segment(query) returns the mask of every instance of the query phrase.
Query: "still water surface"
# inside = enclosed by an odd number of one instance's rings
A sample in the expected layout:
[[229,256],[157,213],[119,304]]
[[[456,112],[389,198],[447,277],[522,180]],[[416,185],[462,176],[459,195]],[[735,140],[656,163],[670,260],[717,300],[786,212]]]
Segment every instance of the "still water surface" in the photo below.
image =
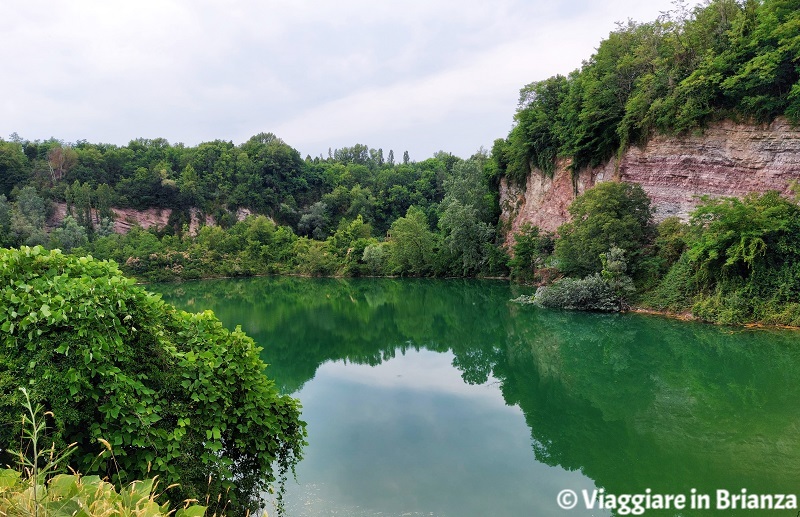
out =
[[[503,282],[444,280],[256,278],[148,286],[178,307],[192,311],[212,309],[229,328],[239,325],[263,347],[262,357],[281,390],[300,399],[309,434],[307,446],[287,495],[287,515],[485,516],[613,515],[609,510],[561,510],[555,502],[559,491],[604,489],[609,494],[642,493],[648,488],[657,494],[715,493],[717,489],[763,493],[800,493],[800,333],[724,328],[638,315],[603,315],[544,310],[508,301],[529,291]],[[760,511],[717,511],[649,512],[645,515],[760,515]],[[794,516],[797,511],[768,513]]]

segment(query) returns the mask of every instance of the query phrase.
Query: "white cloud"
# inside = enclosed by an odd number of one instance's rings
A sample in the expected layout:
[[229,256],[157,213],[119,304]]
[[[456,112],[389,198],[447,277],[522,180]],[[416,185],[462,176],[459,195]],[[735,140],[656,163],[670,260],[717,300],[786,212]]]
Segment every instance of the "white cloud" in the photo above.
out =
[[191,144],[218,138],[240,142],[259,131],[273,131],[304,154],[318,155],[333,147],[361,142],[376,147],[407,149],[419,160],[442,148],[463,156],[507,133],[516,103],[517,91],[526,83],[576,68],[614,27],[613,21],[629,18],[649,20],[671,5],[669,0],[646,2],[629,0],[552,2],[543,0],[457,1],[415,0],[402,2],[282,0],[225,2],[179,0],[126,3],[88,0],[55,3],[38,0],[7,0],[0,23],[0,44],[7,50],[0,90],[0,136],[16,132],[29,139],[57,137],[68,141],[82,139],[123,144],[133,138],[162,136]]

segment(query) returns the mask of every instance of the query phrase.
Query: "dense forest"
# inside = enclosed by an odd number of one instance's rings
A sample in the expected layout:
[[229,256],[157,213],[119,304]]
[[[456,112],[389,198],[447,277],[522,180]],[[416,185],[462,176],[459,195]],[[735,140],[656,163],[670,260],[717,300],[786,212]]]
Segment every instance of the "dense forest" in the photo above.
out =
[[558,159],[569,159],[573,170],[602,163],[627,146],[644,143],[654,132],[670,134],[701,130],[712,120],[729,119],[765,123],[782,114],[796,123],[800,118],[800,3],[796,0],[709,0],[694,9],[688,9],[685,2],[677,1],[675,9],[648,23],[629,22],[621,25],[601,42],[594,55],[566,77],[559,75],[529,84],[521,90],[514,126],[507,138],[495,140],[492,153],[500,172],[517,181],[523,181],[533,167],[551,175]]
[[[502,274],[502,252],[494,243],[498,211],[497,194],[487,171],[493,164],[482,151],[465,161],[443,151],[422,162],[412,162],[406,152],[397,164],[392,150],[385,154],[361,144],[329,152],[328,158],[301,158],[298,152],[273,134],[258,134],[240,146],[219,140],[190,147],[171,145],[166,140],[136,140],[123,147],[79,142],[70,146],[59,141],[33,142],[17,139],[0,143],[0,169],[4,170],[0,206],[0,245],[40,244],[117,260],[127,272],[150,280],[275,272],[331,275],[374,274],[459,275]],[[170,225],[153,232],[135,231],[125,236],[113,234],[111,206],[142,209],[153,207],[172,209]],[[47,233],[48,202],[66,202],[70,214],[61,227]],[[219,225],[202,229],[195,237],[188,234],[187,228],[193,208],[214,219]],[[237,223],[236,212],[242,208],[263,217]],[[213,253],[228,254],[248,248],[248,253],[221,263]],[[140,262],[156,261],[161,270]],[[184,273],[185,261],[191,257],[192,266]],[[190,253],[202,247],[202,257]],[[399,244],[389,250],[387,240]],[[404,245],[413,238],[413,247]]]
[[[158,139],[137,139],[124,146],[84,142],[30,141],[15,135],[0,144],[0,246],[40,245],[118,262],[124,273],[148,281],[270,274],[345,276],[501,276],[545,286],[535,298],[541,305],[592,310],[622,310],[633,305],[693,314],[709,321],[800,324],[800,244],[797,201],[769,193],[738,200],[705,200],[688,221],[669,219],[656,226],[648,197],[637,185],[602,184],[578,197],[570,208],[572,220],[552,235],[530,226],[515,234],[511,248],[504,247],[506,229],[499,219],[498,186],[503,178],[523,184],[533,169],[552,174],[558,160],[568,160],[573,170],[599,164],[631,145],[641,144],[654,134],[702,131],[706,124],[722,118],[759,123],[783,116],[796,123],[800,118],[800,0],[711,0],[690,10],[682,3],[652,22],[620,24],[578,71],[525,85],[509,136],[495,141],[491,153],[480,150],[466,160],[442,151],[422,162],[360,144],[303,159],[298,151],[271,133],[258,134],[240,145],[220,140],[191,147]],[[114,234],[111,207],[171,209],[170,223],[161,228]],[[66,203],[68,215],[56,229],[46,226],[54,202]],[[190,223],[197,214],[216,223],[190,230]]]

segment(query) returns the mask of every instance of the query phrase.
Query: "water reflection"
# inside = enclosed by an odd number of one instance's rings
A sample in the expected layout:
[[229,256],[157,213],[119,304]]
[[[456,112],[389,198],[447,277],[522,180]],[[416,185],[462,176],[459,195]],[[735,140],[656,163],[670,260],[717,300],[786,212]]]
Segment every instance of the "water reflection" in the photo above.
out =
[[[610,493],[635,493],[650,488],[657,493],[712,493],[719,488],[768,493],[800,493],[800,399],[798,334],[792,332],[735,330],[636,315],[599,315],[540,310],[507,302],[518,294],[508,283],[484,281],[380,280],[316,280],[289,278],[263,278],[155,286],[170,301],[190,310],[213,309],[227,325],[239,324],[264,347],[263,357],[284,392],[300,392],[313,439],[315,426],[327,429],[309,449],[307,461],[317,472],[328,468],[351,469],[347,474],[331,473],[364,486],[349,513],[365,502],[365,494],[380,494],[385,502],[394,488],[407,504],[412,496],[426,500],[425,504],[396,506],[447,515],[467,515],[457,501],[437,506],[437,494],[424,495],[432,480],[451,479],[477,487],[490,475],[506,481],[491,484],[495,493],[510,488],[498,501],[513,499],[520,503],[504,512],[468,513],[474,515],[516,515],[522,507],[539,515],[558,514],[553,500],[558,487],[525,490],[514,479],[553,480],[554,473],[582,473]],[[479,391],[464,397],[458,390],[484,390],[487,382],[498,385],[505,405],[518,407],[524,416],[524,448],[533,453],[521,463],[503,455],[520,456],[516,444],[513,419],[489,404],[491,411],[482,412]],[[464,465],[441,459],[427,464],[426,471],[413,470],[414,458],[433,458],[442,450],[472,451]],[[456,419],[472,410],[473,420],[439,428],[422,424]],[[457,499],[480,505],[468,495],[485,492],[465,489]],[[431,397],[414,404],[409,394],[416,389]],[[558,478],[559,483],[582,483],[576,478]],[[330,452],[340,454],[337,458],[313,459]],[[529,469],[526,474],[513,475],[513,468]],[[453,475],[453,469],[463,469],[468,475]],[[348,438],[360,445],[347,449]],[[458,374],[464,382],[445,377]],[[392,368],[403,369],[404,380]],[[361,448],[369,441],[375,449]]]

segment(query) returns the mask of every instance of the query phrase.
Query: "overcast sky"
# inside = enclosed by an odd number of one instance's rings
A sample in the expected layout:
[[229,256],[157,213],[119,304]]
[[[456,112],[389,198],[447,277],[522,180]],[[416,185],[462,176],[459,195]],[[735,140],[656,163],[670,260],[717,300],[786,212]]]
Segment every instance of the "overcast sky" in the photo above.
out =
[[258,132],[273,132],[304,155],[327,155],[328,149],[361,143],[400,156],[407,149],[413,160],[423,160],[441,149],[466,158],[481,147],[490,148],[494,139],[508,135],[521,86],[579,67],[620,20],[650,21],[671,7],[671,0],[407,0],[402,2],[373,0],[281,0],[210,1],[206,0],[69,1],[3,0],[0,33],[3,52],[0,79],[0,136],[7,139],[13,131],[28,140],[56,138],[70,143],[80,139],[123,145],[132,139],[161,137],[188,145],[218,139],[241,143]]

